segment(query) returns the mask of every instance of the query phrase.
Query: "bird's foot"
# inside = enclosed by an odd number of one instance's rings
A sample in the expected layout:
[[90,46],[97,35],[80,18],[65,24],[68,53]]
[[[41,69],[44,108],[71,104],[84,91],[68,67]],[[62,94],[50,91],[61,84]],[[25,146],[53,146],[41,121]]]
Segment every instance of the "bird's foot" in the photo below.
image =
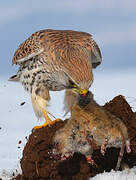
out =
[[[46,111],[46,110],[41,111],[43,112],[43,115],[46,121],[46,124],[45,122],[44,126],[48,125],[52,125],[57,122],[61,120],[58,118],[54,119],[56,120],[51,120],[48,115]],[[50,115],[51,115],[55,118],[52,114],[48,112]]]
[[46,111],[47,110],[42,110],[43,115],[46,121],[43,125],[37,126],[34,127],[34,131],[35,129],[39,129],[42,128],[48,125],[52,125],[57,122],[61,120],[58,118],[52,121],[48,115]]
[[57,118],[50,123],[51,125],[56,124],[54,123],[61,121],[59,120],[61,119]]
[[34,130],[42,128],[48,125],[50,125],[46,122],[42,125],[36,126],[33,128]]

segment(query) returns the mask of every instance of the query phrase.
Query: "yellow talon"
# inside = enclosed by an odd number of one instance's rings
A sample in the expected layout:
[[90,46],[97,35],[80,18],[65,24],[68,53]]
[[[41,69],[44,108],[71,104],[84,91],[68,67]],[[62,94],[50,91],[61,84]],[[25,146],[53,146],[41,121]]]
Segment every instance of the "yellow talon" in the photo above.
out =
[[58,118],[52,121],[48,115],[46,111],[47,110],[42,110],[43,115],[46,121],[44,124],[39,126],[35,126],[34,129],[37,129],[42,128],[48,125],[51,125],[59,121],[61,119]]
[[35,125],[34,130],[42,128],[48,125],[49,124],[45,122],[43,125],[36,126]]
[[48,115],[46,111],[47,110],[42,110],[43,115],[46,121],[44,124],[45,124],[45,126],[51,123],[52,121]]

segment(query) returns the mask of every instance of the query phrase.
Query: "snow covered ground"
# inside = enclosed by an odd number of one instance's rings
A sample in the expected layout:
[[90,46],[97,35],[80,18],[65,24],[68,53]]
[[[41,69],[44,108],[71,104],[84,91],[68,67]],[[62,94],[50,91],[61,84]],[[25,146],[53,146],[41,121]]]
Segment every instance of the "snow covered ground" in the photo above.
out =
[[[34,114],[33,111],[29,95],[25,92],[21,85],[17,83],[8,82],[8,76],[1,76],[0,79],[0,170],[12,171],[14,169],[19,169],[19,160],[21,157],[22,151],[25,145],[26,141],[25,137],[29,135],[33,127],[39,123],[39,124],[42,122],[37,122],[37,119]],[[134,111],[136,108],[136,85],[135,81],[136,75],[136,71],[131,69],[132,70],[112,71],[114,72],[106,71],[104,72],[94,71],[94,81],[93,85],[90,90],[94,93],[97,102],[102,105],[106,102],[110,100],[117,95],[121,94],[125,96],[127,100],[131,105]],[[108,180],[118,179],[123,180],[132,180],[136,179],[136,168],[129,171],[117,172],[105,173],[101,175],[96,176],[93,180]],[[52,92],[51,95],[52,100],[50,104],[49,111],[53,113],[57,117],[63,118],[62,112],[63,104],[63,99],[64,91],[59,92]],[[23,102],[25,102],[24,106],[19,105]],[[21,142],[19,145],[19,141]]]
[[136,180],[136,167],[133,168],[129,170],[125,170],[120,172],[121,171],[116,171],[118,172],[111,170],[111,172],[107,173],[109,172],[105,172],[101,174],[99,174],[89,180]]

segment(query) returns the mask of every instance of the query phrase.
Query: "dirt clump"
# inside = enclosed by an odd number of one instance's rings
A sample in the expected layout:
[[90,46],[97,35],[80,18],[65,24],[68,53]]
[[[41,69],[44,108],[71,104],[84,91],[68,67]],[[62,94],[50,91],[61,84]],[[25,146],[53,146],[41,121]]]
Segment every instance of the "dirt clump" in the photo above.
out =
[[121,119],[128,129],[128,133],[131,141],[131,145],[132,151],[136,153],[136,112],[133,112],[132,109],[126,100],[124,96],[120,95],[114,98],[109,102],[104,105],[104,108],[117,117]]
[[[115,168],[117,161],[118,157],[119,149],[115,148],[108,148],[104,156],[100,153],[100,149],[98,148],[95,149],[92,155],[92,159],[94,160],[94,165],[88,164],[85,156],[79,153],[74,153],[73,157],[69,159],[62,162],[55,160],[52,155],[53,143],[52,144],[53,137],[57,130],[58,130],[64,126],[67,120],[63,121],[59,121],[51,126],[44,127],[35,131],[30,135],[23,152],[23,156],[20,162],[22,171],[22,175],[20,175],[13,179],[20,180],[87,180],[91,177],[95,175],[104,171],[109,171]],[[104,104],[104,108],[113,114],[121,119],[125,124],[127,126],[129,135],[131,139],[131,146],[132,152],[128,155],[125,151],[122,161],[123,163],[128,165],[130,168],[136,165],[136,113],[132,111],[130,106],[122,95],[120,95],[115,97],[111,102]]]

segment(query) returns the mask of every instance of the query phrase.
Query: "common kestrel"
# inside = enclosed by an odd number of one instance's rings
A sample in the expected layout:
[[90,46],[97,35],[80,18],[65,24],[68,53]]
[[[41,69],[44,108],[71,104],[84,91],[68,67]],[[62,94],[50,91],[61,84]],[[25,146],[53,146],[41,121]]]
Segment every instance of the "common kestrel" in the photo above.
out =
[[19,65],[19,69],[16,75],[12,76],[9,80],[14,81],[20,81],[24,87],[26,91],[30,92],[33,108],[35,113],[38,118],[44,115],[46,122],[41,127],[45,126],[52,123],[51,119],[49,118],[45,109],[50,99],[49,91],[59,91],[64,89],[68,89],[75,92],[79,94],[86,94],[93,81],[92,67],[94,68],[101,63],[101,53],[98,46],[89,33],[69,30],[55,30],[48,29],[44,30],[41,30],[33,34],[25,41],[19,46],[14,55],[11,63]]

